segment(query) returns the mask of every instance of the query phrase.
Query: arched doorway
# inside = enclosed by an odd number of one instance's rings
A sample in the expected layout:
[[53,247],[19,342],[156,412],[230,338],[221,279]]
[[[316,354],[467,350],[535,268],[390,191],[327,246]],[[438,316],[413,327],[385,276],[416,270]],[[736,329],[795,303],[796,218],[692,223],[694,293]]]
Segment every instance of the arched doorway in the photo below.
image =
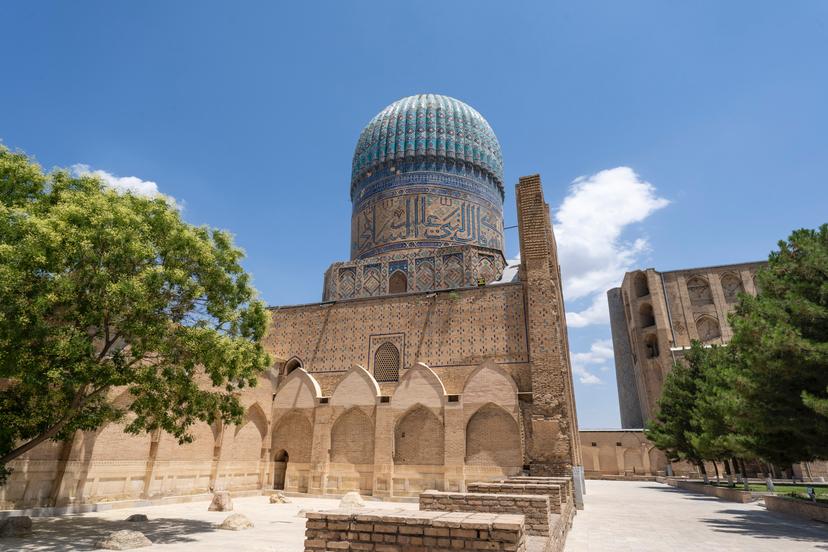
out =
[[284,450],[281,450],[276,453],[274,460],[274,489],[281,490],[285,490],[285,479],[289,457],[288,453]]
[[400,270],[395,270],[389,279],[389,293],[393,294],[400,293],[407,293],[407,277],[404,272]]

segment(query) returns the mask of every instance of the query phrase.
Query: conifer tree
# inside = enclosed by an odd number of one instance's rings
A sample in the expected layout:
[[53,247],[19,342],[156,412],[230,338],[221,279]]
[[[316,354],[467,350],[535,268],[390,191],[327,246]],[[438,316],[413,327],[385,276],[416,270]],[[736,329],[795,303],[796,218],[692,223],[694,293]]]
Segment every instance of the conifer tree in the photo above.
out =
[[779,241],[779,250],[770,254],[768,266],[757,273],[757,297],[743,295],[730,320],[734,335],[729,345],[733,350],[729,357],[733,375],[731,399],[739,403],[733,410],[732,421],[741,446],[756,456],[779,466],[828,457],[828,223],[815,230],[795,230],[786,241]]
[[658,403],[658,408],[655,418],[648,423],[647,436],[655,446],[663,451],[671,461],[685,460],[698,466],[706,481],[707,477],[702,455],[693,443],[694,436],[693,413],[697,403],[702,365],[705,359],[705,352],[701,345],[695,342],[682,361],[677,361],[666,377]]

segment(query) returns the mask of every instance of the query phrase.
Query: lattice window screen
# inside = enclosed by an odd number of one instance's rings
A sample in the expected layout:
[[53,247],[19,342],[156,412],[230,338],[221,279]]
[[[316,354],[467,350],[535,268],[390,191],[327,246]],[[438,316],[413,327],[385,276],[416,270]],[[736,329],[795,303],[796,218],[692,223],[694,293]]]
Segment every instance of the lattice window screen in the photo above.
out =
[[374,360],[374,377],[379,382],[385,382],[398,381],[399,375],[400,356],[399,351],[391,342],[385,342],[376,350]]

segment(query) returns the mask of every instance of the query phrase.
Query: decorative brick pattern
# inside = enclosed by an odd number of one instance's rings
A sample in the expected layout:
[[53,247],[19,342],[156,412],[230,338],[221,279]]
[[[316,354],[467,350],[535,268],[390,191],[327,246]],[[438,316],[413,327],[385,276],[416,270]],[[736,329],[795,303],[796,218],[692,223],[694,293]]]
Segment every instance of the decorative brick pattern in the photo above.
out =
[[522,552],[526,550],[525,516],[509,514],[422,511],[418,512],[379,510],[307,512],[305,552],[330,552],[344,550],[358,550],[382,552],[453,552],[459,550],[484,550]]
[[288,359],[295,356],[301,358],[305,369],[314,374],[328,371],[343,372],[356,363],[371,369],[373,361],[373,350],[385,341],[376,336],[396,335],[405,336],[405,350],[395,342],[402,355],[401,368],[409,368],[418,361],[435,366],[472,366],[490,357],[500,363],[526,363],[528,357],[522,286],[516,283],[470,289],[459,290],[454,294],[442,293],[435,295],[421,293],[385,298],[370,298],[333,304],[319,304],[271,309],[272,325],[266,340],[267,349],[278,358]]

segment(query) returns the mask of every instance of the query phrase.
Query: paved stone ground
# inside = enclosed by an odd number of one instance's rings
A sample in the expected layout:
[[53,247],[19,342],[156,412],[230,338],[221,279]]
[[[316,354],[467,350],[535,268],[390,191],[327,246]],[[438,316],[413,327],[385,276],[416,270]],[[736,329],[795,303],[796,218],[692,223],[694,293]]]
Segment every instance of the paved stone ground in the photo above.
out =
[[[828,525],[769,513],[760,505],[728,503],[713,497],[689,493],[656,483],[638,482],[587,481],[586,510],[579,511],[567,541],[566,552],[645,551],[781,551],[828,550]],[[255,528],[240,532],[220,530],[216,527],[231,513],[207,511],[208,502],[187,503],[48,518],[34,518],[34,535],[26,539],[0,539],[0,551],[62,552],[72,550],[94,550],[96,541],[115,529],[141,529],[156,545],[141,550],[182,550],[246,552],[302,552],[305,519],[297,516],[299,509],[330,509],[339,506],[336,499],[292,498],[292,504],[269,504],[267,497],[234,498],[235,513],[242,513],[254,522]],[[377,502],[370,501],[370,507],[417,510],[417,504]],[[148,523],[130,523],[122,520],[134,513],[143,513],[149,517]]]
[[567,540],[565,552],[637,551],[752,551],[795,552],[809,550],[828,550],[828,525],[767,512],[764,507],[757,504],[742,504],[726,502],[714,497],[690,493],[657,483],[643,482],[587,481],[587,492],[584,510],[578,512]]
[[[95,550],[95,542],[110,532],[122,529],[140,530],[156,545],[138,550],[156,550],[214,552],[302,552],[306,518],[296,516],[300,509],[332,509],[338,507],[339,499],[291,498],[291,504],[270,504],[267,497],[233,498],[234,512],[208,512],[209,501],[107,511],[50,518],[33,518],[33,536],[25,539],[0,538],[0,551],[63,552],[73,550]],[[255,527],[244,531],[219,530],[216,526],[233,513],[242,513],[254,522]],[[368,507],[417,510],[417,503],[394,503],[369,501]],[[135,512],[148,515],[149,521],[143,524],[122,521]]]

